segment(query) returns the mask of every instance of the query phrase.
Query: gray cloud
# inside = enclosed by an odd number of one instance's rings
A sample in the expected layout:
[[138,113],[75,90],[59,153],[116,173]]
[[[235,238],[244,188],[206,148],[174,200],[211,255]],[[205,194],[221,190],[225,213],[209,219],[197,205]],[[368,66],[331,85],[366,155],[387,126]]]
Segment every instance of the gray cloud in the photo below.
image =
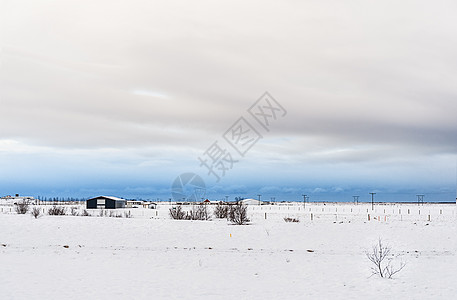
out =
[[120,148],[149,149],[153,147],[189,148],[193,151],[203,150],[218,137],[267,89],[288,109],[288,116],[276,125],[269,138],[284,137],[293,140],[264,146],[277,158],[308,155],[309,160],[349,163],[387,158],[394,161],[427,155],[456,154],[457,103],[456,70],[457,65],[454,11],[456,4],[450,1],[351,1],[347,2],[293,1],[212,2],[134,1],[128,3],[101,1],[83,3],[79,1],[45,2],[24,1],[3,3],[1,42],[2,51],[0,139],[18,140],[31,145],[41,145],[59,148]]

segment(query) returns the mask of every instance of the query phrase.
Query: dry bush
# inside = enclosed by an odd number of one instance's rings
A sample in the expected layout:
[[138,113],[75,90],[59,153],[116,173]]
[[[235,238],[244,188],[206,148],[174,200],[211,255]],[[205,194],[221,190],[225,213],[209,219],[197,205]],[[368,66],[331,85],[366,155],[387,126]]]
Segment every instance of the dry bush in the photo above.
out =
[[132,218],[133,217],[130,211],[126,212],[124,212],[124,217],[127,218]]
[[390,278],[394,275],[401,271],[405,266],[405,262],[401,262],[396,268],[393,264],[393,260],[396,256],[392,253],[392,249],[387,245],[383,245],[382,241],[383,240],[379,239],[377,244],[374,245],[371,252],[366,252],[367,258],[371,261],[373,265],[371,269],[373,275],[378,275],[383,278]]
[[[116,213],[115,211],[111,210],[109,212],[109,217],[122,218],[123,216],[122,212],[120,213]],[[130,210],[128,213],[129,216],[126,218],[130,218],[131,217]]]
[[79,214],[77,208],[78,207],[71,207],[70,210],[71,215],[74,216],[79,216]]
[[33,207],[31,212],[32,216],[36,219],[40,216],[41,212],[40,208],[36,207]]
[[25,200],[25,199],[20,202],[15,203],[15,211],[19,214],[26,214],[29,210],[30,203],[29,200]]
[[85,209],[84,209],[81,214],[81,216],[91,216],[89,212]]
[[223,219],[227,218],[229,210],[229,206],[225,204],[222,204],[218,203],[215,208],[214,210],[214,214],[216,218]]
[[201,204],[199,205],[193,206],[192,210],[187,213],[185,217],[185,219],[190,220],[211,220],[210,215],[206,205],[205,204]]
[[241,202],[236,203],[238,204],[232,205],[231,205],[229,210],[228,217],[229,221],[237,225],[245,225],[250,221],[247,215],[247,206],[242,204]]
[[169,211],[170,217],[173,219],[177,220],[181,220],[185,219],[186,215],[186,214],[183,210],[181,205],[178,205],[178,206],[170,208]]
[[285,217],[284,220],[286,222],[291,222],[296,223],[300,222],[299,219],[295,218]]
[[54,206],[48,209],[48,214],[51,215],[65,215],[66,213],[66,208],[61,206],[58,206],[54,205]]

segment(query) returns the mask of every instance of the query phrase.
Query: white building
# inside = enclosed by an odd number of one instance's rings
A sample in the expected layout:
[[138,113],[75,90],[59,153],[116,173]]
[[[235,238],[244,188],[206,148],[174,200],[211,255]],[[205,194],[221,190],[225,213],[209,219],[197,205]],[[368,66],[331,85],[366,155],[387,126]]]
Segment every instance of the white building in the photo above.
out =
[[14,196],[8,195],[0,198],[0,204],[7,205],[13,205],[17,203],[21,203],[22,202],[27,201],[31,204],[36,204],[36,200],[34,197],[30,196],[19,196],[19,194],[17,194]]
[[263,202],[255,199],[244,199],[240,201],[242,204],[247,205],[262,205]]

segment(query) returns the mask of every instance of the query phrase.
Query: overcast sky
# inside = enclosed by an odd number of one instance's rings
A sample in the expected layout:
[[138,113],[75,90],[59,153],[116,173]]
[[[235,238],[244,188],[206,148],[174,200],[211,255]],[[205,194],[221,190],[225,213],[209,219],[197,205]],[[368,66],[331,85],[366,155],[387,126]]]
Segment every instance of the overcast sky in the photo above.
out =
[[[304,192],[316,200],[350,200],[355,193],[368,200],[368,192],[376,191],[380,200],[414,200],[417,193],[425,193],[428,200],[451,200],[455,199],[457,138],[457,5],[455,1],[292,1],[40,1],[0,0],[0,190],[0,194],[25,193],[33,195],[89,196],[108,194],[127,197],[168,198],[172,181],[182,172],[198,173],[206,183],[210,197],[236,196],[299,199]],[[243,115],[263,137],[217,182],[200,163],[198,158]],[[277,119],[267,132],[246,112],[267,90],[288,113]]]

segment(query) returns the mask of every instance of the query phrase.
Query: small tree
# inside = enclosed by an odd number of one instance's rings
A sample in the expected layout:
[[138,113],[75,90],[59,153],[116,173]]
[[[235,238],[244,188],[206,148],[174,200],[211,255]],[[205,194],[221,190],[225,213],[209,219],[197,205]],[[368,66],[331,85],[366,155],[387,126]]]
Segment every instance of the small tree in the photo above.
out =
[[239,225],[244,225],[251,221],[249,219],[247,216],[247,206],[243,204],[239,201],[236,205],[231,205],[229,211],[228,215],[228,219],[234,224]]
[[177,220],[181,220],[185,219],[186,214],[183,210],[181,205],[178,205],[178,206],[170,208],[169,211],[170,217],[173,219]]
[[214,210],[214,214],[216,218],[222,219],[227,218],[229,210],[229,206],[224,204],[218,203],[215,208]]
[[40,216],[41,213],[40,208],[36,207],[33,207],[31,212],[32,216],[36,219]]
[[392,278],[392,276],[399,272],[404,268],[406,264],[402,261],[399,266],[395,267],[393,265],[393,260],[394,256],[392,253],[392,249],[388,245],[384,245],[381,239],[379,239],[377,244],[374,245],[371,252],[366,252],[366,257],[371,261],[373,265],[371,269],[373,275],[378,275],[383,278]]
[[20,203],[19,200],[16,204],[15,202],[15,209],[18,214],[26,214],[29,210],[30,203],[29,200],[23,199]]

